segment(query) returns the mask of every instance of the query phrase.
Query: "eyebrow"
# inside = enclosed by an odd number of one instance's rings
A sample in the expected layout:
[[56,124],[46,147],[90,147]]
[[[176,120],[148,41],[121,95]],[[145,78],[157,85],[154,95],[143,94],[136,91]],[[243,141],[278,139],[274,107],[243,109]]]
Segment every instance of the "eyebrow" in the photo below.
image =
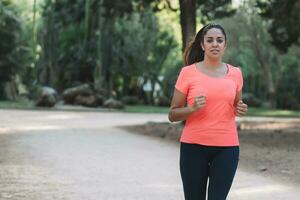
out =
[[[206,36],[206,38],[213,38],[215,37],[210,36]],[[224,36],[219,36],[216,38],[224,38]]]

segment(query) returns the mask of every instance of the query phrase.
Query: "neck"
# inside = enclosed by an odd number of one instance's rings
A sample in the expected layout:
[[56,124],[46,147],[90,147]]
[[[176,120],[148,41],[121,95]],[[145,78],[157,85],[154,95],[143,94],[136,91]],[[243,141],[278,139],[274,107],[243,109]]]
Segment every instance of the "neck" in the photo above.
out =
[[204,59],[203,64],[204,67],[209,68],[215,69],[220,67],[222,64],[221,60],[217,59],[219,60],[214,60]]

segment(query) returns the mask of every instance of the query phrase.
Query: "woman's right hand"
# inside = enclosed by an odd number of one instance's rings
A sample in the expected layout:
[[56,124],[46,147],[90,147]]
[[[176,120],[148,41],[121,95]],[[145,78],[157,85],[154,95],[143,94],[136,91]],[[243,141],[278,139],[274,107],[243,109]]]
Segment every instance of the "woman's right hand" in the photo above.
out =
[[171,122],[183,121],[187,119],[192,113],[198,110],[203,108],[205,105],[206,104],[205,95],[199,95],[199,93],[197,97],[194,97],[195,102],[191,105],[185,106],[186,102],[186,94],[182,93],[176,89],[175,88],[172,100],[168,117]]
[[191,107],[192,112],[195,112],[202,109],[206,104],[206,97],[202,95],[203,96],[198,96],[194,97],[194,103]]

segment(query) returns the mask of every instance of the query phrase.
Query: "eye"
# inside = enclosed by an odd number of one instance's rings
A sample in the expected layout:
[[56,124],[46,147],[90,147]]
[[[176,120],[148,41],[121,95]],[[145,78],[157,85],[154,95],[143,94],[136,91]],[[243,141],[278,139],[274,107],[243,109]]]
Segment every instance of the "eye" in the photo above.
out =
[[213,42],[213,40],[211,39],[207,39],[209,40],[205,40],[209,43]]
[[217,42],[219,43],[223,43],[223,39],[218,39]]

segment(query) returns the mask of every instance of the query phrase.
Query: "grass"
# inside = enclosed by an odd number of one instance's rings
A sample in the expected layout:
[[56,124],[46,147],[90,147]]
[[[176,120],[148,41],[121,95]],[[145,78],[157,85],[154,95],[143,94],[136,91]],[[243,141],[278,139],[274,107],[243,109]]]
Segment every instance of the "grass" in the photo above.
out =
[[0,109],[34,109],[34,106],[32,102],[22,101],[0,101]]
[[125,107],[124,112],[128,112],[143,113],[168,113],[169,111],[169,107],[163,107],[153,106],[137,105],[130,105],[129,107],[129,105]]
[[275,109],[261,108],[249,108],[248,111],[247,116],[254,116],[271,117],[300,117],[300,111],[286,110]]
[[[248,116],[272,117],[300,117],[300,111],[286,110],[273,109],[263,108],[249,108],[247,115]],[[148,106],[144,105],[127,105],[129,106],[125,106],[124,112],[133,113],[158,113],[167,114],[169,111],[169,107]],[[33,104],[32,102],[20,101],[0,101],[0,109],[31,109],[35,110],[37,109]]]

